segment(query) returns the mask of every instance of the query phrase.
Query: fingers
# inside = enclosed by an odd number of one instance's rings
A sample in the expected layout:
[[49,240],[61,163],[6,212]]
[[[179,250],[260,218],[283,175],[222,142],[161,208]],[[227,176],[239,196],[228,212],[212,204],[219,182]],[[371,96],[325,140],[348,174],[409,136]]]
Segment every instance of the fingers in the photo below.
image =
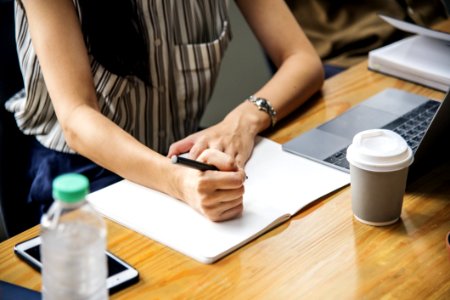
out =
[[240,154],[237,154],[235,157],[235,161],[236,165],[240,168],[244,168],[244,167],[246,163],[246,159],[247,159],[249,158],[244,158],[244,156]]
[[236,218],[242,215],[243,211],[243,205],[241,202],[241,204],[234,207],[226,211],[222,212],[222,214],[216,219],[211,221],[213,221],[217,222],[224,221],[231,219]]
[[208,150],[208,144],[203,140],[199,140],[194,143],[189,152],[189,154],[192,159],[197,159],[207,148]]
[[207,206],[202,207],[202,213],[212,221],[216,222],[223,221],[240,216],[243,211],[243,198],[241,197],[231,201],[221,202],[211,207]]
[[241,184],[238,188],[232,188],[228,189],[218,190],[213,193],[207,194],[201,201],[201,205],[202,209],[213,209],[219,207],[223,207],[223,211],[236,205],[232,205],[233,201],[236,201],[236,199],[242,199],[244,192],[244,188]]
[[[239,170],[238,172],[223,172],[220,174],[213,174],[217,176],[211,175],[208,183],[208,187],[204,187],[199,190],[199,195],[203,195],[200,201],[200,212],[213,221],[224,221],[241,215],[243,210],[243,197],[245,189],[243,184],[244,178],[243,170]],[[220,188],[213,191],[207,189],[213,186],[220,186]]]
[[[198,161],[216,166],[220,171],[203,171],[189,170],[190,175],[184,177],[183,184],[185,188],[182,194],[185,194],[181,198],[209,219],[216,222],[224,221],[242,215],[243,209],[244,181],[246,177],[243,168],[251,150],[239,143],[234,142],[224,143],[223,138],[219,143],[217,139],[207,139],[199,135],[193,135],[171,145],[168,156],[189,152],[189,157]],[[245,146],[252,146],[249,141]]]
[[[198,171],[188,170],[191,172],[195,172],[191,178],[184,182],[189,182],[186,197],[187,202],[206,217],[213,221],[222,221],[239,216],[242,212],[243,208],[243,200],[245,175],[243,169],[239,169],[236,171],[228,171],[224,172],[212,171]],[[220,159],[224,159],[228,156],[221,152],[216,150],[209,150],[207,151],[218,152],[217,157],[213,154],[209,157],[223,168],[226,163],[219,163]],[[235,166],[232,162],[229,166]]]
[[194,159],[198,159],[206,150],[215,149],[228,155],[235,160],[236,166],[243,167],[250,156],[253,148],[254,143],[254,139],[245,139],[234,136],[230,137],[222,134],[218,135],[213,129],[207,129],[206,130],[200,131],[172,144],[169,149],[167,157],[171,157],[174,155],[179,155],[183,153],[189,153],[189,158]]
[[225,153],[220,151],[216,149],[205,149],[197,158],[197,160],[209,164],[216,166],[219,170],[224,171],[237,171],[238,169],[237,165],[233,157],[230,156]]
[[190,150],[194,144],[194,141],[190,139],[186,138],[172,144],[169,149],[167,157],[171,157],[175,155],[179,155],[186,152],[190,151]]

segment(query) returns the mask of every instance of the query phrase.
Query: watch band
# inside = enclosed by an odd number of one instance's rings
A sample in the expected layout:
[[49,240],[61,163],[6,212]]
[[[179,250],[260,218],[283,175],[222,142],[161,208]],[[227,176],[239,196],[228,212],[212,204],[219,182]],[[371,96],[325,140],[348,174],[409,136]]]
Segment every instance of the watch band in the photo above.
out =
[[271,122],[271,127],[274,127],[277,121],[276,112],[272,106],[269,101],[263,98],[257,97],[253,95],[251,95],[247,100],[256,105],[258,109],[265,112],[270,116]]

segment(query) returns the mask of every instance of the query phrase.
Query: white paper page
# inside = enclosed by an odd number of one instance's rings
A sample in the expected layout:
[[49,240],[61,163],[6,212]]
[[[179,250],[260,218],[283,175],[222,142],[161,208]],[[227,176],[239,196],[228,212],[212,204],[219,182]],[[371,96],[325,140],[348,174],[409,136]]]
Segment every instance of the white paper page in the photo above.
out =
[[251,159],[245,168],[249,179],[245,182],[246,190],[244,197],[244,212],[242,217],[229,221],[217,223],[210,221],[187,205],[162,193],[140,186],[125,180],[93,193],[88,196],[88,200],[104,215],[132,229],[203,263],[211,263],[258,233],[286,213],[294,213],[309,203],[349,183],[349,175],[293,155],[283,152],[280,145],[269,140],[263,138],[256,146]]
[[395,27],[406,32],[422,35],[433,38],[438,39],[445,41],[450,42],[450,34],[445,32],[434,30],[414,24],[383,15],[379,15],[383,20]]
[[432,81],[444,87],[445,91],[450,85],[450,47],[447,42],[423,36],[413,36],[378,49],[374,50],[369,53],[369,68],[383,72],[388,72],[392,70],[405,74],[405,78],[415,81],[422,84],[426,84],[426,81]]
[[88,196],[88,200],[92,203],[94,207],[107,217],[160,243],[204,263],[212,263],[217,256],[252,236],[267,226],[277,218],[281,212],[269,208],[255,207],[259,204],[247,205],[242,217],[226,222],[216,223],[209,220],[184,203],[159,192],[143,187],[125,180],[93,193]]
[[349,183],[350,179],[349,174],[287,152],[282,150],[282,146],[279,144],[267,139],[261,139],[255,147],[253,154],[246,166],[246,172],[249,177],[245,185],[246,191],[247,201],[256,201],[264,203],[268,206],[275,205],[285,211],[292,215],[313,201]]

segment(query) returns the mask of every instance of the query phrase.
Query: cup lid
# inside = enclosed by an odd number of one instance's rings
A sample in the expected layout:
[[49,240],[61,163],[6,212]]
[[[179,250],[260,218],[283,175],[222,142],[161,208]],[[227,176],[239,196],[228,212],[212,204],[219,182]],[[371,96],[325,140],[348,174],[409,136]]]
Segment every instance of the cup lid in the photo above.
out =
[[382,129],[372,129],[370,130],[362,131],[354,136],[352,144],[347,148],[347,160],[353,165],[361,169],[377,172],[387,172],[399,170],[409,166],[413,161],[413,154],[411,149],[403,138],[398,134],[390,130]]

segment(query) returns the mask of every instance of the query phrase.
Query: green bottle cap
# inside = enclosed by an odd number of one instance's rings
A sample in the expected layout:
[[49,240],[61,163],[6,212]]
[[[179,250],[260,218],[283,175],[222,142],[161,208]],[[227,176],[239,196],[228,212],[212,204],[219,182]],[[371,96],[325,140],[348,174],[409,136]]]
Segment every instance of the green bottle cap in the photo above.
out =
[[73,173],[69,173],[56,177],[53,181],[52,190],[53,198],[68,203],[74,203],[79,201],[83,199],[88,194],[89,190],[89,180],[84,175]]

